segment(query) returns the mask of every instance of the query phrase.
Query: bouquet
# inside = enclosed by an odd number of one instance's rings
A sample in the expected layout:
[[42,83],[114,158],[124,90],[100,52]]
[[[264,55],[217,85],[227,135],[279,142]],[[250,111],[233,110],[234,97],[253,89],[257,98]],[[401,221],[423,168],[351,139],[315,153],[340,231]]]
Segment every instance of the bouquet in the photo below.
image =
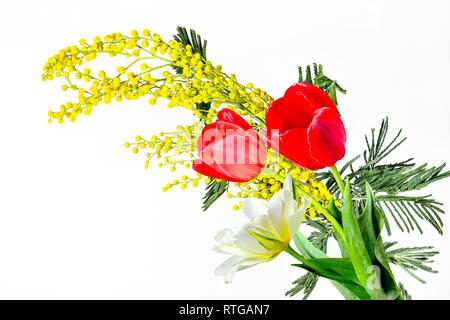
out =
[[[207,43],[193,30],[178,27],[174,39],[166,42],[157,34],[145,29],[140,33],[135,30],[129,35],[114,33],[94,38],[91,43],[82,38],[78,44],[64,48],[48,59],[43,69],[42,80],[65,79],[62,90],[75,92],[77,99],[61,105],[58,110],[48,112],[50,122],[76,121],[79,115],[89,115],[102,104],[147,98],[149,105],[156,105],[158,100],[165,99],[169,108],[183,108],[189,110],[194,118],[192,124],[145,138],[140,136],[125,144],[133,153],[145,153],[145,169],[154,162],[174,173],[178,170],[187,172],[161,188],[164,193],[174,188],[205,186],[202,210],[208,210],[219,197],[225,196],[234,200],[232,210],[241,211],[249,221],[236,229],[227,228],[217,233],[215,250],[230,257],[214,271],[228,283],[237,272],[274,259],[284,251],[293,257],[293,266],[305,272],[285,295],[292,296],[302,291],[305,299],[310,295],[320,277],[327,278],[345,299],[364,300],[395,300],[410,299],[410,295],[395,278],[390,265],[396,265],[421,282],[416,270],[435,272],[428,264],[436,253],[431,246],[393,248],[398,243],[382,241],[383,230],[392,236],[394,223],[400,231],[422,231],[421,222],[428,223],[442,234],[442,204],[429,195],[417,195],[416,191],[450,175],[450,171],[444,171],[445,164],[438,167],[414,164],[412,158],[399,162],[387,162],[386,158],[405,141],[400,132],[388,139],[389,119],[383,119],[378,129],[365,136],[367,150],[344,162],[346,140],[345,117],[338,111],[338,95],[347,93],[336,81],[324,74],[322,65],[314,64],[305,68],[298,67],[298,82],[287,89],[283,97],[276,99],[251,83],[241,84],[235,74],[226,74],[220,65],[214,65],[206,56]],[[116,70],[109,72],[82,67],[87,63],[104,56],[115,57],[119,62]],[[338,243],[341,257],[331,257],[326,254],[329,239]],[[302,224],[308,225],[315,230],[306,236]]]

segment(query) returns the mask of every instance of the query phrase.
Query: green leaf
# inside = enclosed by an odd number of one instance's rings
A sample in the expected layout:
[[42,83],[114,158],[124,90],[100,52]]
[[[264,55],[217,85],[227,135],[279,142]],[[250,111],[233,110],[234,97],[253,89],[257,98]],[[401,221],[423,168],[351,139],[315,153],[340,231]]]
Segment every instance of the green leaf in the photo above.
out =
[[351,196],[349,179],[347,177],[343,200],[344,202],[342,212],[342,218],[347,250],[357,276],[361,285],[365,288],[372,298],[377,299],[384,299],[384,295],[380,284],[366,248],[362,234],[353,212],[353,205]]
[[329,200],[328,209],[335,219],[342,225],[342,214],[340,210],[336,207],[334,198],[333,197]]
[[369,184],[367,182],[366,186],[367,190],[367,198],[366,205],[362,213],[358,219],[358,224],[368,253],[371,261],[375,261],[375,246],[378,238],[381,232],[383,226],[383,222],[382,218],[376,216],[375,209],[374,196]]
[[404,300],[410,300],[412,299],[408,292],[405,288],[402,283],[399,283],[399,287],[401,292],[401,296],[402,296]]
[[359,285],[350,284],[344,283],[340,283],[335,281],[331,281],[333,284],[346,300],[370,300],[370,296],[364,288]]
[[[328,238],[332,235],[332,230],[329,225],[318,220],[314,220],[308,217],[305,223],[315,229],[310,235],[307,240],[315,247],[326,254]],[[317,274],[308,271],[307,273],[293,282],[294,287],[285,293],[291,297],[300,292],[303,291],[303,299],[307,299],[314,289],[316,285],[319,278]],[[333,285],[343,294],[347,294],[347,289],[341,287],[336,281],[332,281]]]
[[[302,255],[308,259],[321,259],[319,258],[329,259],[325,252],[322,251],[313,245],[311,243],[299,230],[294,237],[294,242],[297,248],[302,254]],[[367,292],[360,286],[349,282],[345,283],[341,283],[333,280],[329,278],[335,288],[343,295],[345,299],[350,300],[356,300],[361,299],[366,300],[370,298]],[[305,274],[307,275],[297,280],[302,284],[311,282],[305,282],[313,276],[305,277],[309,274]],[[336,276],[335,272],[329,272],[327,273],[322,273],[322,276],[326,275],[329,276]],[[287,292],[292,293],[292,290]]]
[[308,259],[319,258],[328,258],[328,256],[322,251],[313,245],[311,243],[300,231],[296,231],[298,232],[295,234],[293,239],[295,244],[297,248],[304,257]]
[[[334,198],[332,197],[329,201],[328,209],[338,222],[342,225],[342,214],[340,210],[336,207],[334,202]],[[338,243],[342,256],[342,257],[347,258],[349,257],[345,242],[341,235],[335,230],[334,231],[334,235]]]
[[177,29],[177,34],[174,35],[174,39],[175,41],[183,43],[185,45],[190,45],[192,48],[192,52],[195,53],[199,53],[206,61],[206,51],[207,41],[205,40],[202,42],[201,36],[194,31],[196,30],[190,29],[189,35],[185,27],[178,26]]
[[399,288],[396,282],[392,271],[390,268],[388,260],[385,253],[383,242],[380,235],[376,243],[375,250],[375,254],[378,261],[380,265],[381,280],[381,284],[384,290],[387,299],[392,300],[396,299],[401,298],[401,293]]
[[306,300],[312,292],[317,283],[319,276],[314,273],[310,272],[308,272],[293,282],[291,283],[295,286],[294,287],[285,293],[285,295],[291,297],[297,294],[303,290],[304,295],[302,300]]
[[212,177],[211,180],[206,187],[206,193],[204,197],[203,198],[203,203],[202,207],[203,211],[206,211],[219,197],[225,193],[228,189],[229,182],[224,180],[218,181]]
[[[329,268],[327,262],[319,261],[322,259],[308,259],[302,264],[292,264],[294,265],[311,271],[317,274],[322,277],[337,281],[340,283],[355,284],[355,278],[351,277],[349,273],[341,270],[338,266],[333,269]],[[344,274],[339,273],[342,271]],[[333,258],[338,259],[340,258]],[[334,259],[330,258],[328,259]],[[331,263],[331,261],[328,262]]]
[[366,205],[358,220],[358,222],[371,263],[379,268],[380,278],[381,285],[386,296],[386,298],[393,299],[401,297],[401,294],[397,285],[393,274],[390,268],[388,260],[385,254],[384,244],[382,240],[381,234],[384,224],[382,215],[375,205],[373,190],[367,182],[366,184],[366,190],[367,198]]
[[[438,254],[438,251],[429,251],[434,248],[431,246],[424,246],[420,247],[400,248],[388,251],[386,251],[386,256],[389,262],[394,264],[398,266],[408,273],[411,276],[420,282],[425,283],[426,282],[416,275],[413,271],[421,270],[427,272],[434,273],[438,273],[430,267],[426,265],[434,262],[430,258]],[[390,248],[397,244],[397,242],[390,243],[384,243],[385,249]]]
[[[334,274],[341,279],[345,279],[345,283],[355,284],[359,284],[359,281],[354,269],[352,262],[349,258],[313,258],[311,259],[307,259],[304,264],[308,267],[313,266],[320,266],[320,270],[325,270],[331,274]],[[340,281],[337,278],[333,280],[336,280]]]
[[310,65],[306,65],[305,76],[303,74],[303,70],[299,65],[298,70],[298,82],[304,82],[316,85],[317,86],[330,96],[336,106],[338,106],[337,96],[337,92],[344,94],[346,94],[346,90],[341,87],[336,81],[323,74],[323,66],[320,64],[313,63],[313,74]]

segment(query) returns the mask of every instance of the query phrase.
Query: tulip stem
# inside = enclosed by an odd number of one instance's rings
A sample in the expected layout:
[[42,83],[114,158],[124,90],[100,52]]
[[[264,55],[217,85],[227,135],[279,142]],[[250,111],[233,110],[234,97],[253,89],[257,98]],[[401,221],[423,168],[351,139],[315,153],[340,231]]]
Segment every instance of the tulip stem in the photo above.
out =
[[[346,239],[344,232],[341,225],[340,224],[326,208],[325,208],[316,200],[308,193],[296,185],[294,183],[294,185],[297,189],[298,193],[307,198],[311,198],[311,202],[327,219],[333,226],[343,239]],[[269,172],[268,170],[264,170],[264,173],[269,174],[276,179],[281,182],[284,183],[284,177],[274,172]]]
[[297,252],[289,245],[285,251],[299,261],[303,263],[305,262],[305,258],[302,256]]
[[333,226],[336,230],[341,235],[343,239],[346,239],[344,232],[341,225],[340,224],[332,215],[329,211],[325,208],[316,200],[308,193],[303,190],[297,186],[296,186],[299,193],[304,196],[311,199],[312,204],[322,213]]
[[344,183],[338,170],[335,165],[331,167],[330,168],[330,169],[339,187],[341,194],[344,195]]

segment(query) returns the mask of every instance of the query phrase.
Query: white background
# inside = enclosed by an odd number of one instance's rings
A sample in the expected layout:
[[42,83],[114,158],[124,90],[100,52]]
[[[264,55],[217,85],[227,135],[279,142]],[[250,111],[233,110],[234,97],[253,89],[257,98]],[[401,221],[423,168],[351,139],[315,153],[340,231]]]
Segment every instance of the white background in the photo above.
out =
[[[168,110],[162,100],[155,108],[148,105],[145,99],[99,106],[91,116],[81,116],[75,124],[47,124],[47,111],[67,101],[66,93],[60,91],[61,81],[45,82],[40,81],[41,68],[48,58],[61,48],[77,43],[79,38],[91,39],[97,35],[147,28],[169,40],[178,25],[195,28],[208,42],[208,58],[215,64],[223,64],[225,72],[236,73],[242,84],[251,81],[277,99],[297,78],[297,66],[317,62],[325,65],[325,73],[336,79],[349,91],[339,99],[348,135],[347,160],[363,148],[363,136],[385,116],[389,116],[393,129],[403,128],[408,139],[393,158],[400,161],[413,155],[421,163],[437,165],[449,160],[450,2],[446,1],[211,1],[110,1],[10,1],[3,3],[0,15],[1,50],[0,181],[0,298],[149,299],[179,298],[190,299],[281,299],[301,271],[288,265],[294,261],[286,253],[270,263],[263,264],[237,274],[232,285],[225,285],[222,278],[213,275],[214,268],[227,257],[211,251],[216,231],[241,221],[241,214],[231,211],[232,202],[222,199],[206,213],[200,211],[202,189],[174,190],[163,194],[160,187],[180,175],[152,166],[147,172],[143,167],[143,154],[134,155],[122,145],[138,134],[147,137],[193,119],[189,112]],[[441,252],[433,266],[440,272],[435,275],[420,273],[429,282],[424,286],[395,268],[396,275],[416,299],[450,299],[449,217],[444,216],[446,235],[440,236],[431,228],[425,227],[426,235],[402,234],[395,228],[395,238],[404,246],[433,245]],[[449,209],[450,180],[438,183],[428,190]],[[325,280],[321,279],[312,299],[341,298],[334,288]],[[114,60],[106,57],[102,60],[106,67]]]

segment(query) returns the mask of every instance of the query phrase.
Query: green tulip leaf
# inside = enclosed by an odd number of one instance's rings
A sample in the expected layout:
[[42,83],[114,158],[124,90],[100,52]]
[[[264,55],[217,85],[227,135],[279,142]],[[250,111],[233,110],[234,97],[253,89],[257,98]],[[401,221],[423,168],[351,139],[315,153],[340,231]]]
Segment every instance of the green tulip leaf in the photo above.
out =
[[304,257],[308,259],[319,258],[328,258],[328,256],[322,251],[316,247],[299,231],[294,235],[294,236],[293,240],[297,248]]
[[[321,258],[319,259],[306,259],[303,264],[295,265],[303,268],[313,272],[323,277],[340,282],[343,285],[351,285],[348,287],[354,288],[354,286],[359,286],[359,281],[357,277],[352,263],[350,259],[346,258]],[[365,289],[361,287],[361,289]]]
[[348,283],[340,283],[336,281],[332,280],[330,280],[337,289],[343,296],[346,300],[370,300],[371,298],[370,296],[364,288],[359,285],[352,284]]
[[[320,263],[315,265],[316,268],[308,267],[305,264],[304,268],[317,274],[328,278],[336,289],[343,295],[345,299],[350,300],[366,300],[371,298],[362,286],[350,282],[339,282],[336,277],[336,272],[329,272],[322,266],[316,271],[318,268]],[[325,253],[316,247],[299,231],[298,231],[294,237],[294,242],[297,248],[302,254],[305,258],[310,259],[316,259],[329,258]],[[334,277],[334,280],[330,277]]]
[[336,207],[334,198],[332,196],[328,204],[328,209],[335,219],[342,225],[342,214],[340,210]]
[[384,220],[383,216],[375,204],[373,190],[367,182],[366,184],[366,190],[367,198],[366,205],[358,220],[358,223],[363,236],[366,248],[371,260],[372,264],[377,266],[379,269],[379,275],[380,281],[387,298],[391,299],[400,298],[401,294],[389,265],[389,263],[385,253],[384,246],[381,235],[382,230],[384,226]]
[[[334,198],[332,197],[329,201],[328,209],[329,211],[342,226],[342,214],[340,210],[336,206],[334,202]],[[334,234],[339,246],[342,256],[342,257],[347,258],[349,257],[345,242],[340,233],[335,230]]]
[[325,270],[321,269],[317,266],[313,265],[313,264],[308,266],[305,264],[293,264],[293,265],[314,273],[321,277],[326,278],[333,282],[333,281],[343,285],[346,284],[354,284],[351,280],[329,271],[330,270]]
[[353,211],[353,205],[351,195],[349,179],[347,177],[343,200],[342,220],[348,254],[360,283],[365,288],[372,298],[377,300],[385,298],[383,292],[381,285],[365,245],[364,239]]
[[359,280],[356,274],[352,263],[349,258],[322,258],[318,259],[307,259],[305,264],[312,263],[321,266],[321,268],[325,269],[342,277],[348,280],[348,283],[352,283],[359,284]]

